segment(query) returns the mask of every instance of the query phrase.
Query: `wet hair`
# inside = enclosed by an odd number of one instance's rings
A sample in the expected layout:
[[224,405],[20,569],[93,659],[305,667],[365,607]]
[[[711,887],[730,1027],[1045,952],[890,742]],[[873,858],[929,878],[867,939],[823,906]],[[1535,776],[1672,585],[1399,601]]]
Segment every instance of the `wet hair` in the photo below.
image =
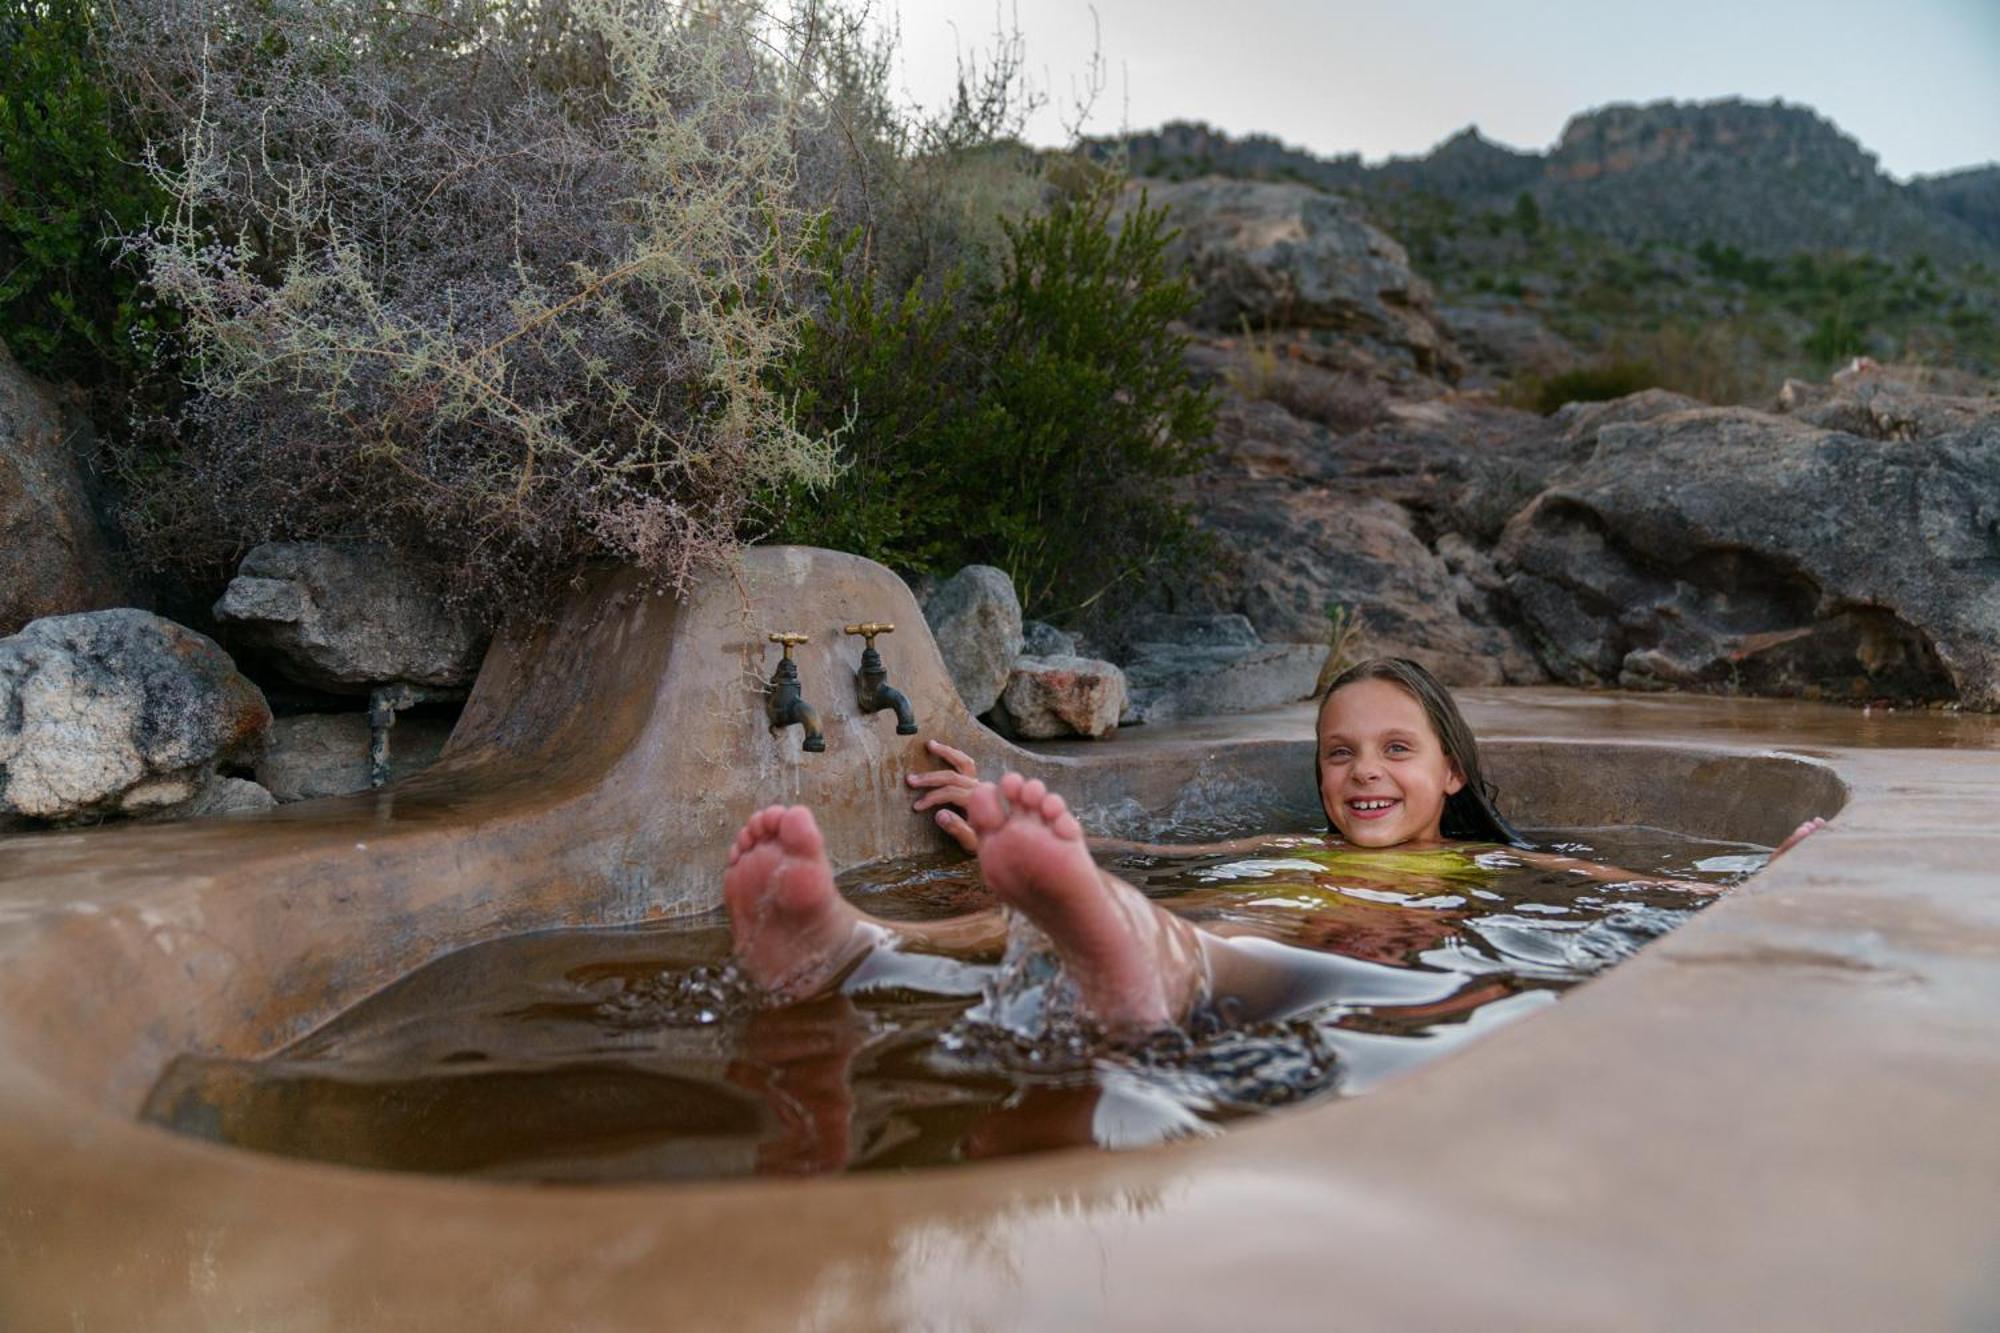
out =
[[1440,829],[1443,837],[1472,841],[1493,842],[1526,848],[1532,845],[1498,812],[1493,787],[1482,777],[1475,736],[1446,688],[1421,664],[1408,658],[1376,657],[1359,662],[1337,675],[1321,699],[1315,720],[1313,756],[1315,792],[1320,790],[1319,726],[1331,697],[1344,687],[1365,680],[1382,680],[1400,687],[1419,703],[1445,754],[1465,779],[1462,788],[1446,798]]

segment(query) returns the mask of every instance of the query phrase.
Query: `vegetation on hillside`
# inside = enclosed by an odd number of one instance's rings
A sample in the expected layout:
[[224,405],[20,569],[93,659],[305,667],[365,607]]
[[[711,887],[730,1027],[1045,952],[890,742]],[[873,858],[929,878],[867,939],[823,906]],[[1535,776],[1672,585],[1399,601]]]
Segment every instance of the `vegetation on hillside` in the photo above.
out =
[[1026,110],[1019,39],[963,70],[957,99],[933,116],[903,108],[888,94],[892,49],[839,0],[799,0],[781,15],[749,0],[422,0],[389,8],[350,0],[5,0],[0,20],[15,60],[0,108],[8,134],[0,192],[0,336],[43,372],[102,386],[123,356],[172,392],[122,396],[106,422],[131,536],[142,556],[217,576],[252,542],[277,538],[381,539],[432,565],[455,598],[491,613],[550,597],[597,559],[636,564],[673,588],[747,541],[778,534],[834,542],[919,570],[977,558],[1007,567],[1037,610],[1075,610],[1187,539],[1187,519],[1165,496],[1207,421],[1167,328],[1188,298],[1163,267],[1158,215],[1112,216],[1117,182],[1085,167],[1055,171],[1011,138]]

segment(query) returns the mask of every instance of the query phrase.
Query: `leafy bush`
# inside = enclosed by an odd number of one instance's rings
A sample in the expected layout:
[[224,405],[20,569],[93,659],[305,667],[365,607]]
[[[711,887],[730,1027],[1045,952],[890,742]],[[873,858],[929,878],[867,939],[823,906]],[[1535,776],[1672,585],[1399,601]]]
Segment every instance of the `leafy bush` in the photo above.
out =
[[910,570],[945,570],[967,562],[991,563],[1010,573],[1029,616],[1074,618],[1088,613],[1104,593],[1192,550],[1194,530],[1170,483],[1197,467],[1213,417],[1209,397],[1189,383],[1181,355],[1185,340],[1169,326],[1193,307],[1193,292],[1166,267],[1164,213],[1141,204],[1113,223],[1116,183],[1100,178],[1056,199],[1045,213],[1005,225],[1006,249],[990,279],[959,272],[929,296],[917,285],[882,296],[850,261],[830,289],[825,312],[783,379],[809,429],[843,430],[849,469],[823,493],[792,488],[776,536],[849,548]]
[[76,381],[100,394],[100,412],[118,413],[144,371],[157,321],[143,308],[137,269],[115,261],[115,237],[138,228],[163,205],[163,197],[137,163],[139,144],[135,130],[109,97],[93,38],[93,10],[86,0],[0,0],[0,184],[0,337],[26,369],[51,379]]
[[803,315],[793,298],[816,280],[807,253],[813,214],[798,187],[799,144],[816,128],[809,76],[822,29],[811,6],[793,30],[775,30],[749,2],[686,7],[663,0],[434,0],[396,8],[349,0],[119,0],[106,38],[109,60],[138,106],[187,128],[179,143],[156,145],[148,162],[172,209],[131,239],[157,291],[184,309],[193,389],[175,454],[128,454],[134,538],[162,561],[220,561],[266,537],[374,537],[434,560],[457,599],[494,611],[553,591],[590,559],[629,561],[672,587],[728,551],[759,487],[831,476],[831,446],[795,424],[766,372],[793,352]]

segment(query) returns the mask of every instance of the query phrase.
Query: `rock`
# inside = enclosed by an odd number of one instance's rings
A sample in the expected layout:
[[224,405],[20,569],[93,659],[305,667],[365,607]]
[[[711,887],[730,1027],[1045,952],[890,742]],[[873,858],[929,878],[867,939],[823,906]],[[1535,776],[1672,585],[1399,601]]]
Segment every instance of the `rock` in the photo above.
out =
[[1224,649],[1246,649],[1259,646],[1263,641],[1246,617],[1235,613],[1203,615],[1152,613],[1133,618],[1126,635],[1135,645],[1135,652],[1143,654],[1151,647]]
[[1701,409],[1707,405],[1691,397],[1660,388],[1650,388],[1610,400],[1566,403],[1553,414],[1551,420],[1563,433],[1564,440],[1569,443],[1594,447],[1601,431],[1605,426],[1652,420],[1679,412]]
[[1194,591],[1194,599],[1244,614],[1265,640],[1324,645],[1329,628],[1329,606],[1340,605],[1362,617],[1362,638],[1370,652],[1415,657],[1451,685],[1534,683],[1547,677],[1517,636],[1494,624],[1475,623],[1466,617],[1450,569],[1418,536],[1407,511],[1386,500],[1271,481],[1239,484],[1210,493],[1202,508],[1203,525],[1216,533],[1228,556],[1228,573]]
[[[1431,318],[1432,289],[1411,270],[1407,254],[1396,241],[1367,222],[1353,202],[1303,185],[1210,177],[1186,182],[1145,181],[1142,189],[1151,206],[1164,206],[1178,234],[1170,245],[1170,257],[1184,264],[1201,300],[1193,319],[1207,328],[1232,332],[1241,328],[1304,327],[1331,330],[1393,350],[1424,374],[1456,375],[1461,360]],[[1123,206],[1136,204],[1142,186],[1129,187]]]
[[[367,713],[299,714],[275,720],[255,775],[279,802],[287,802],[366,790],[371,786],[370,726]],[[391,781],[424,768],[436,760],[452,730],[449,720],[404,715],[389,729]]]
[[239,778],[214,775],[187,801],[152,812],[142,817],[139,822],[163,822],[194,818],[255,812],[272,808],[277,804],[273,794],[256,782]]
[[0,636],[12,634],[34,619],[130,604],[135,594],[107,539],[87,483],[86,462],[93,444],[89,423],[49,387],[21,370],[0,344]]
[[1469,370],[1486,383],[1497,383],[1528,376],[1548,377],[1575,367],[1584,359],[1573,344],[1547,327],[1534,313],[1516,306],[1481,304],[1440,308],[1438,315],[1453,342],[1465,356]]
[[157,810],[191,801],[207,786],[218,762],[241,762],[253,755],[272,719],[263,696],[212,640],[146,611],[117,609],[40,619],[0,644],[0,814],[63,822]]
[[1779,394],[1779,408],[1802,422],[1872,439],[1905,441],[1923,439],[1970,428],[1980,422],[2000,416],[2000,399],[1961,382],[1946,381],[1955,389],[1974,388],[1973,392],[1946,392],[1934,387],[1921,368],[1883,366],[1862,357],[1823,387],[1789,379]]
[[1007,685],[1023,646],[1022,612],[1013,585],[1004,571],[988,566],[970,565],[940,583],[922,608],[950,675],[970,711],[976,716],[989,711]]
[[1125,665],[1129,701],[1120,725],[1153,724],[1179,719],[1256,711],[1311,697],[1327,646],[1301,643],[1259,644],[1254,646],[1196,647],[1155,644]]
[[1023,645],[1022,650],[1025,655],[1039,657],[1078,656],[1080,640],[1078,636],[1059,629],[1043,621],[1029,621],[1023,625]]
[[1749,409],[1704,409],[1600,428],[1593,457],[1511,521],[1499,551],[1509,590],[1551,670],[1562,680],[1639,687],[1719,688],[1758,693],[1959,700],[1980,708],[2000,708],[2000,466],[2000,416],[1929,439],[1896,442],[1864,438]]
[[218,620],[231,628],[231,637],[271,653],[284,674],[306,685],[337,693],[367,693],[378,685],[397,682],[448,689],[468,686],[477,672],[487,637],[470,622],[447,608],[434,586],[384,547],[302,543],[267,543],[252,549],[213,610]]
[[1115,731],[1128,698],[1124,673],[1113,663],[1080,657],[1021,658],[1016,662],[998,702],[1004,707],[1014,734],[1025,739],[1049,739],[1072,735],[1100,738]]

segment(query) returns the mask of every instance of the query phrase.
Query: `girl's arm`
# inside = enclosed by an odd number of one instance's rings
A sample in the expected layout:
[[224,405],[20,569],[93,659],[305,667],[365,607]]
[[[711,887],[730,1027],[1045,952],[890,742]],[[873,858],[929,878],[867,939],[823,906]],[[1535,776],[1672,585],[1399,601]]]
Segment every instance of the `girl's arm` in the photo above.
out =
[[[977,852],[978,836],[960,812],[970,793],[979,783],[975,762],[966,754],[935,739],[926,741],[927,749],[948,767],[907,774],[906,783],[925,792],[911,806],[917,812],[936,810],[935,822],[968,853]],[[1112,855],[1186,856],[1241,854],[1265,848],[1278,840],[1266,834],[1204,844],[1162,844],[1092,837],[1086,840],[1091,852]]]

